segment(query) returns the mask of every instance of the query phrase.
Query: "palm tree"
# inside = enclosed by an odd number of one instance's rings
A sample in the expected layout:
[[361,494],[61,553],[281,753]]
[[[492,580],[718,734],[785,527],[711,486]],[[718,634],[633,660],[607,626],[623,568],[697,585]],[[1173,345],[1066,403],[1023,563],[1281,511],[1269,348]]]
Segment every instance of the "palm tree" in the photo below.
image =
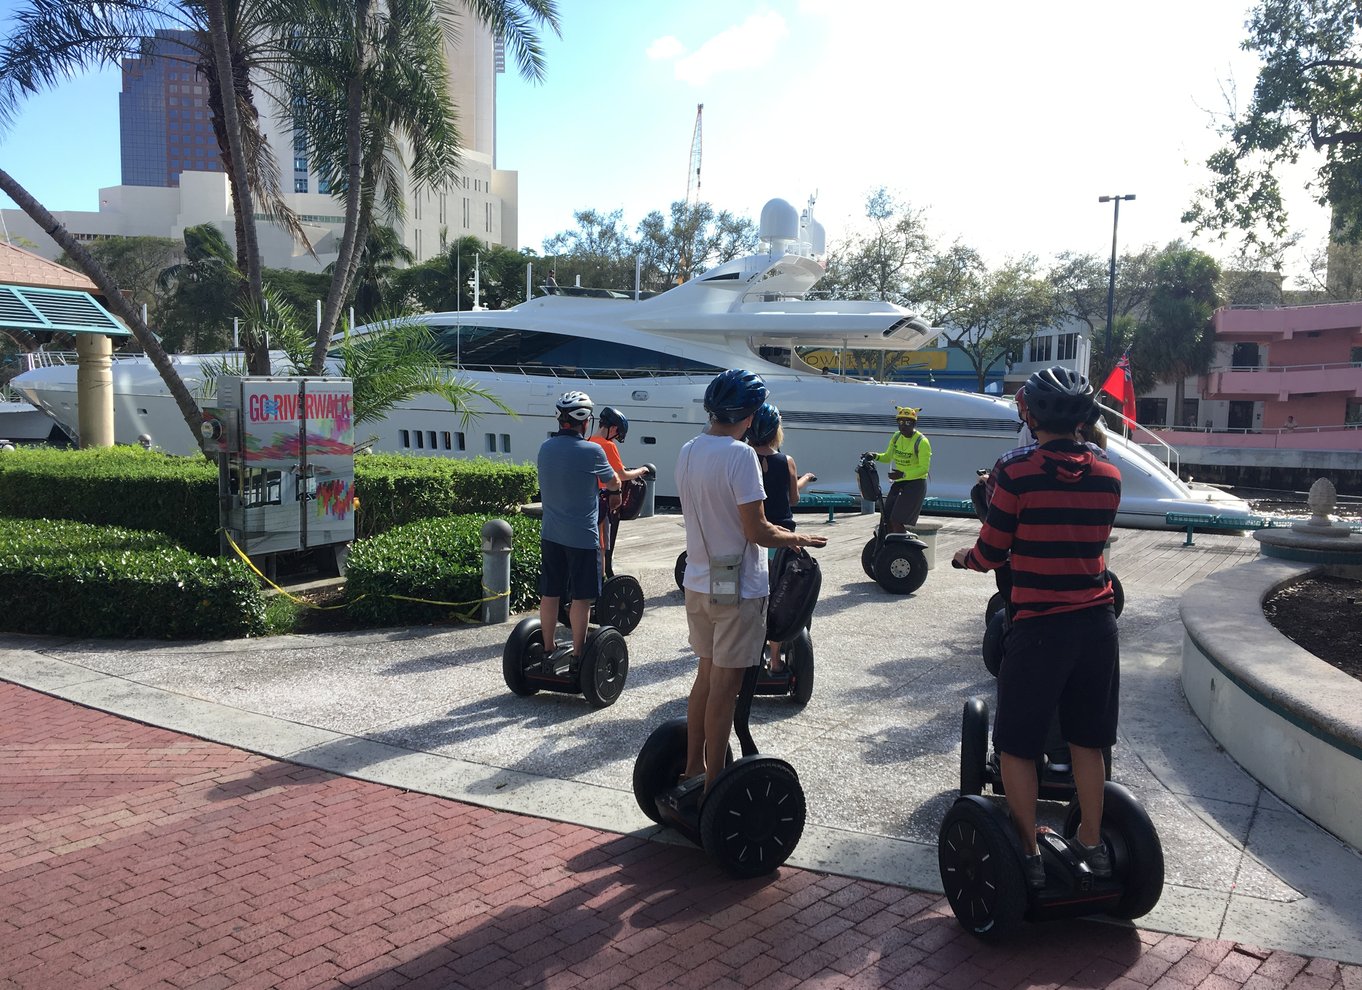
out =
[[[415,259],[414,254],[403,244],[397,231],[389,225],[377,225],[368,231],[355,276],[353,302],[357,318],[364,323],[394,302],[389,297],[392,292],[392,278],[401,265],[410,265]],[[334,262],[327,270],[334,270]]]
[[[346,221],[310,367],[314,374],[321,369],[339,314],[357,272],[361,246],[373,221],[375,198],[382,198],[392,218],[401,219],[402,149],[408,149],[411,186],[418,193],[453,180],[459,164],[459,139],[446,86],[445,44],[457,40],[457,18],[452,0],[347,0],[310,0],[309,15],[288,36],[297,68],[293,91],[305,93],[306,133],[316,170],[344,193]],[[544,62],[536,27],[545,26],[558,33],[556,0],[464,0],[463,7],[513,50],[523,74],[537,81],[543,78]]]
[[[237,268],[248,275],[247,286],[257,309],[261,301],[259,252],[256,248],[256,199],[264,216],[280,224],[302,243],[308,243],[299,220],[283,201],[279,169],[260,126],[253,77],[283,78],[287,53],[275,26],[286,21],[299,0],[119,0],[107,3],[90,3],[85,0],[29,0],[29,5],[14,13],[16,28],[0,48],[0,127],[8,123],[25,97],[95,67],[120,64],[121,59],[141,55],[144,40],[165,29],[188,32],[187,55],[165,54],[190,61],[206,81],[214,135],[231,184],[237,241]],[[258,373],[268,373],[268,355],[258,340],[251,349],[252,369]]]

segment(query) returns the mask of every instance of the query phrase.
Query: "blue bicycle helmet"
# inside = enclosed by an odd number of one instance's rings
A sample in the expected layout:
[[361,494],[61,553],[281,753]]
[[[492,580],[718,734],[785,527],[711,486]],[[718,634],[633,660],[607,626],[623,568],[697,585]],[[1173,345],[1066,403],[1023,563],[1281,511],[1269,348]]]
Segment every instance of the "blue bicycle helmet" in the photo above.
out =
[[754,415],[748,436],[753,445],[758,447],[766,445],[774,439],[781,424],[781,417],[778,408],[773,404],[766,402],[757,411]]
[[601,427],[608,427],[613,426],[617,429],[616,440],[623,441],[627,436],[629,425],[628,418],[612,407],[607,406],[601,409],[597,418]]
[[1025,403],[1028,411],[1040,428],[1052,432],[1066,432],[1086,421],[1093,410],[1095,401],[1093,388],[1085,377],[1069,369],[1057,365],[1033,373],[1023,387]]
[[742,369],[729,369],[717,375],[708,386],[704,398],[704,408],[716,421],[727,424],[737,423],[754,413],[766,400],[769,393],[761,377],[755,373]]

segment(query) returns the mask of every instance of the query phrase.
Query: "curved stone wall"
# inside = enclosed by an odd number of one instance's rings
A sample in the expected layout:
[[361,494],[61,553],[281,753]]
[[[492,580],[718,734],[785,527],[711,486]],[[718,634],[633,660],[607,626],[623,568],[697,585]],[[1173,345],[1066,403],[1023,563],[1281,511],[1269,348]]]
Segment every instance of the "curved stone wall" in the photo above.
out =
[[1213,574],[1182,596],[1181,617],[1185,631],[1182,658],[1182,682],[1189,704],[1217,742],[1254,777],[1288,803],[1355,848],[1362,848],[1362,683],[1331,666],[1281,635],[1265,618],[1261,604],[1277,590],[1312,574],[1331,573],[1355,578],[1362,575],[1362,567],[1331,568],[1262,557],[1252,563]]

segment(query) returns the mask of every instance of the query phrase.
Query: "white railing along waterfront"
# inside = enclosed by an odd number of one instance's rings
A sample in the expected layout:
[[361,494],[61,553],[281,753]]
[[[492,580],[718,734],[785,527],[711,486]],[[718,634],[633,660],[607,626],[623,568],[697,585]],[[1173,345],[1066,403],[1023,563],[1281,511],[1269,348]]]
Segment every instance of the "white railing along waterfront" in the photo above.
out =
[[1098,408],[1112,415],[1122,425],[1121,434],[1133,443],[1137,443],[1132,434],[1136,432],[1143,433],[1164,449],[1165,466],[1180,478],[1180,457],[1176,449],[1152,431],[1150,427],[1138,423],[1134,423],[1134,430],[1130,430],[1130,423],[1123,417],[1121,413],[1099,402]]
[[1343,361],[1339,362],[1316,364],[1288,365],[1237,365],[1217,366],[1209,368],[1207,373],[1231,373],[1244,372],[1248,373],[1271,372],[1287,372],[1333,370],[1355,368],[1362,368],[1362,361]]

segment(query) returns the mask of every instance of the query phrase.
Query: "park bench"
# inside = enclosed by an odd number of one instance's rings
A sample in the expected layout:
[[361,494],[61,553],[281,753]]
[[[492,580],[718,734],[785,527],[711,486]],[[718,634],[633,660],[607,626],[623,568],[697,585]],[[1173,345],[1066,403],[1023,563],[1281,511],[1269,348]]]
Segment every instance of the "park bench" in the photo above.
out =
[[1169,512],[1166,516],[1166,524],[1173,527],[1186,528],[1187,534],[1183,546],[1195,546],[1193,535],[1195,529],[1212,530],[1239,531],[1260,529],[1269,526],[1268,520],[1261,516],[1237,514],[1208,514]]
[[973,502],[969,499],[953,499],[934,497],[927,497],[923,504],[922,511],[937,514],[975,516],[975,508]]
[[847,493],[825,492],[802,492],[795,510],[819,510],[826,509],[828,513],[828,522],[834,522],[836,509],[853,509],[863,512],[862,501],[858,495]]

